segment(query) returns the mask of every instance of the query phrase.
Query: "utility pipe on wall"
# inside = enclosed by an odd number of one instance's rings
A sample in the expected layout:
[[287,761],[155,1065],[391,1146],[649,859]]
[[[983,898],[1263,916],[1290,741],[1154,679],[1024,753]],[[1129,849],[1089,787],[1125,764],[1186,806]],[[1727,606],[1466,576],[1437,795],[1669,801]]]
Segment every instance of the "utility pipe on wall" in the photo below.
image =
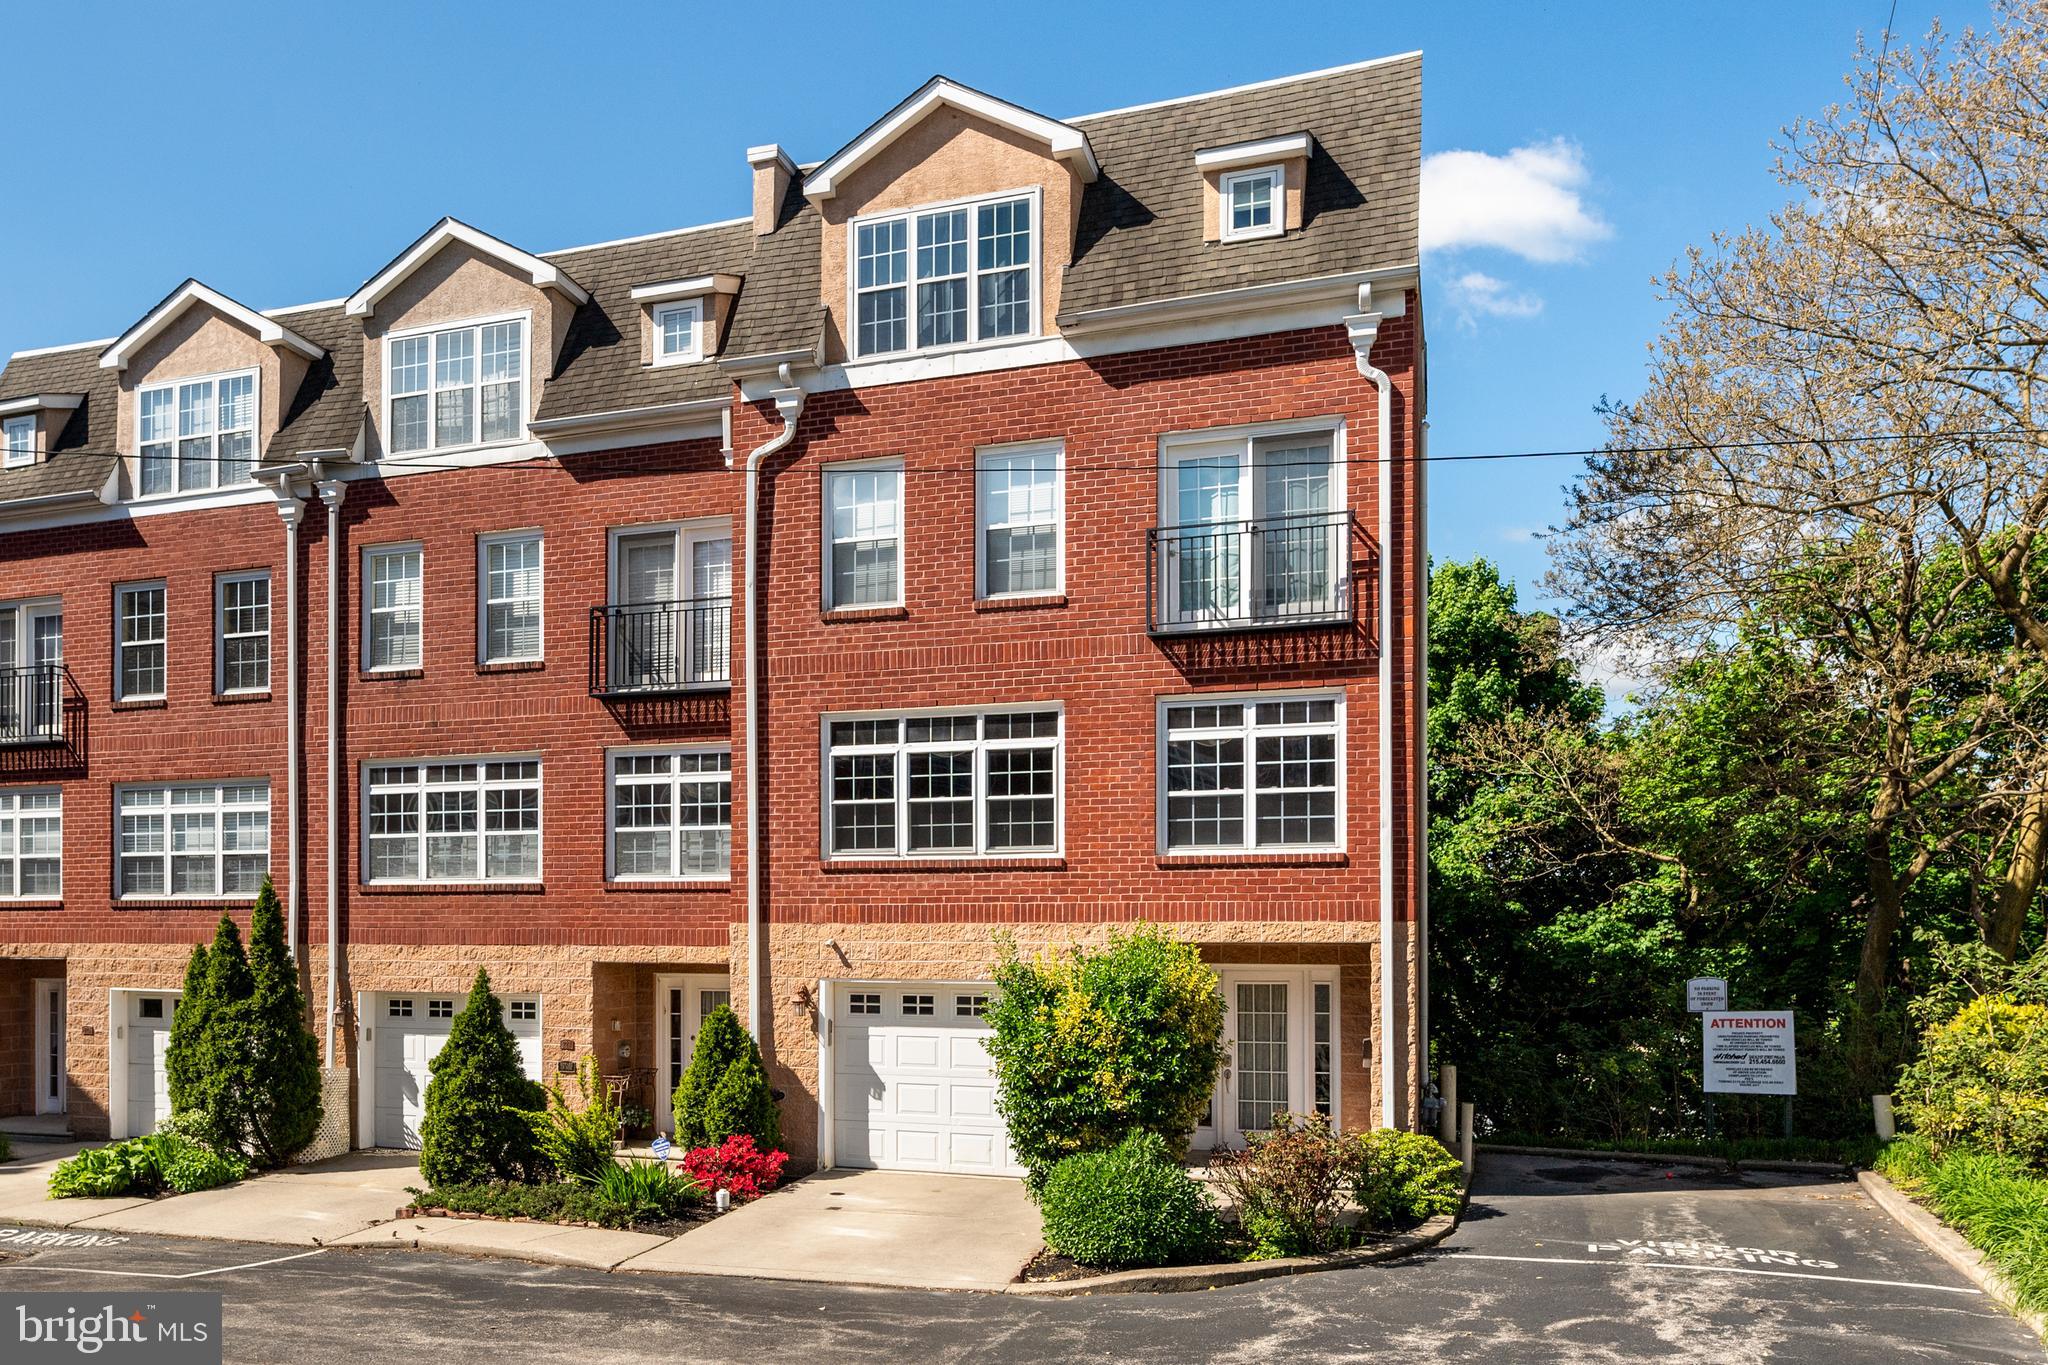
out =
[[339,716],[340,657],[346,636],[340,616],[340,515],[347,487],[342,480],[329,479],[318,483],[319,494],[328,511],[327,538],[327,572],[326,785],[326,995],[323,1057],[326,1069],[336,1068],[335,1030],[338,1011],[340,870],[337,860],[341,802]]
[[293,480],[293,470],[283,470],[279,474],[272,489],[285,533],[284,571],[287,631],[285,668],[287,711],[287,864],[284,893],[287,949],[295,965],[302,965],[302,943],[299,930],[303,901],[301,790],[301,701],[299,679],[300,639],[298,621],[299,528],[303,519],[305,493]]
[[766,459],[791,444],[807,397],[785,362],[777,370],[781,385],[770,393],[783,424],[781,432],[748,454],[744,475],[744,616],[743,620],[745,793],[748,966],[748,1012],[751,1030],[757,1041],[763,1040],[766,1021],[760,872],[759,679],[757,533],[760,472]]

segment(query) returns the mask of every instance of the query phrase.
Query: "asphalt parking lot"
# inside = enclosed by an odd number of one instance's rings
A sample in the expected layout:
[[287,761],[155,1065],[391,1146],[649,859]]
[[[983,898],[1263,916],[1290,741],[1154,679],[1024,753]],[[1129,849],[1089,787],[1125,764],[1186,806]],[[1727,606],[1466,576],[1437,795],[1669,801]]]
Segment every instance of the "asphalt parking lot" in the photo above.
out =
[[500,1361],[512,1343],[526,1359],[597,1362],[728,1361],[815,1356],[883,1360],[1342,1361],[1412,1359],[1527,1362],[1808,1362],[2041,1360],[2040,1344],[1843,1181],[1780,1176],[1737,1177],[1596,1161],[1494,1156],[1483,1160],[1467,1223],[1436,1253],[1400,1263],[1190,1294],[1037,1301],[988,1294],[900,1292],[731,1278],[634,1276],[406,1250],[302,1249],[137,1236],[89,1242],[41,1241],[39,1229],[0,1228],[0,1290],[165,1286],[223,1293],[229,1361],[338,1362],[394,1353],[428,1355],[440,1362]]

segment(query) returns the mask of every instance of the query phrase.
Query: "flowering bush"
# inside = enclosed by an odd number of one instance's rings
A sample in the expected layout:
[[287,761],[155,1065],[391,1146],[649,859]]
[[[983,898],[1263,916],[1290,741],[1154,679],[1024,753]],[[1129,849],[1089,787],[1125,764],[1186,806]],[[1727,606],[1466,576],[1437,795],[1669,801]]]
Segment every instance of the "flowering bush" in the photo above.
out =
[[742,1202],[756,1198],[775,1187],[788,1160],[788,1154],[779,1150],[759,1151],[751,1135],[735,1134],[716,1146],[691,1149],[682,1159],[684,1169],[706,1195],[711,1196],[721,1189],[729,1191],[734,1200]]

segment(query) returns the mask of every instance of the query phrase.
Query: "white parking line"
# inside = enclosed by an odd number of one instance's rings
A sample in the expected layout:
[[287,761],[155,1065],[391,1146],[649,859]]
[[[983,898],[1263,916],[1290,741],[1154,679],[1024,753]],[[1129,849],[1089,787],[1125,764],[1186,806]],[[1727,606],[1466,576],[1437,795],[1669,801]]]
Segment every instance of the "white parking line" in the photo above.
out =
[[1705,1263],[1676,1263],[1498,1255],[1470,1252],[1455,1248],[1446,1248],[1433,1254],[1443,1257],[1472,1260],[1542,1264],[1558,1264],[1632,1269],[1651,1268],[1783,1278],[1797,1278],[1866,1285],[1927,1290],[1975,1296],[1982,1294],[1977,1288],[1785,1271]]
[[278,1264],[319,1255],[329,1248],[324,1248],[255,1262],[176,1274],[169,1273],[53,1265],[38,1263],[23,1263],[5,1268],[18,1271],[59,1271],[82,1274],[154,1278],[166,1280],[185,1280]]

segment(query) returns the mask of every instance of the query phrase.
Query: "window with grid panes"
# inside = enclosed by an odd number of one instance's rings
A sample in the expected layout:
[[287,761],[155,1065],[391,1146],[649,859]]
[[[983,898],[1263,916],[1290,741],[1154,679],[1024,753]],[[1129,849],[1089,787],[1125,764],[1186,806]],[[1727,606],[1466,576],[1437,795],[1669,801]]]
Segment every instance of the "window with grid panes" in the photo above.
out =
[[1058,709],[977,713],[908,714],[897,718],[828,720],[827,846],[835,856],[963,856],[1054,851],[1059,845],[1058,791],[1062,727]]
[[541,773],[538,759],[378,764],[365,770],[366,880],[373,882],[435,881],[470,882],[538,880],[541,866]]
[[1170,702],[1164,709],[1163,773],[1166,846],[1169,850],[1334,848],[1337,844],[1340,771],[1338,699],[1325,697]]

